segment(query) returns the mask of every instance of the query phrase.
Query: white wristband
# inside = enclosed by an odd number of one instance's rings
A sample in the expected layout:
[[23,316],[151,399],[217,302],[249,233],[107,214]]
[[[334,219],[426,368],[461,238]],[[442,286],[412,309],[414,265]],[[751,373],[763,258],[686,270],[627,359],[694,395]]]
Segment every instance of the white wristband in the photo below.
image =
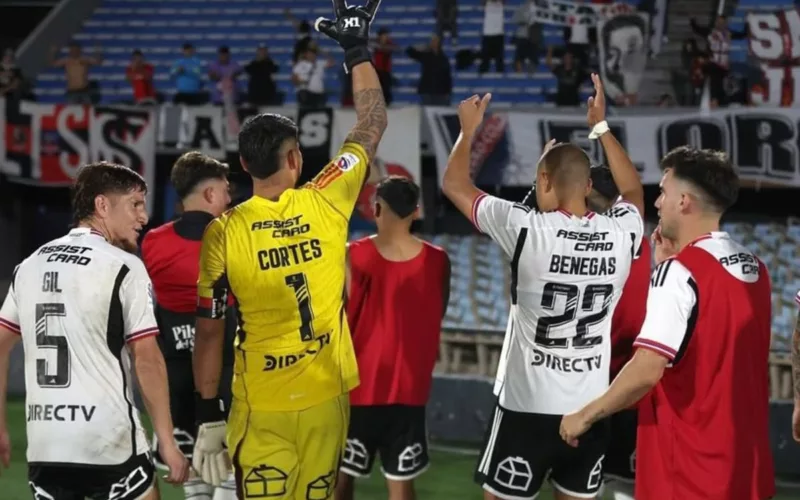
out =
[[609,127],[607,121],[604,120],[597,123],[592,129],[589,135],[589,139],[597,139],[604,134],[609,131]]

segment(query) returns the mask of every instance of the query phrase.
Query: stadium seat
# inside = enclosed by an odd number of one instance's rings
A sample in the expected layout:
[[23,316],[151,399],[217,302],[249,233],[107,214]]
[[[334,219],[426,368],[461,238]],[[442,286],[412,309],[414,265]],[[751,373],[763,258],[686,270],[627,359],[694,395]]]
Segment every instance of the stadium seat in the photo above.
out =
[[[505,330],[509,308],[509,293],[510,279],[509,262],[498,246],[484,236],[468,236],[438,235],[429,239],[449,252],[452,264],[451,297],[444,323],[445,329],[462,331],[485,330],[500,334]],[[772,223],[753,224],[743,223],[725,223],[721,229],[730,233],[735,239],[744,243],[762,259],[769,269],[773,287],[773,349],[777,351],[788,351],[797,311],[793,298],[800,288],[800,276],[796,270],[800,268],[800,224]],[[649,235],[655,227],[648,225],[646,231]]]
[[[141,49],[156,71],[155,83],[157,90],[170,100],[175,87],[169,76],[169,67],[179,55],[182,43],[191,42],[196,46],[198,56],[208,62],[215,60],[218,46],[229,45],[234,60],[244,64],[250,60],[259,44],[266,44],[280,68],[275,80],[290,104],[295,100],[290,76],[292,48],[295,40],[294,26],[284,17],[287,10],[296,19],[314,20],[319,16],[332,15],[330,4],[313,0],[272,0],[267,3],[260,0],[105,0],[74,37],[88,53],[96,46],[101,47],[104,58],[102,66],[91,69],[90,78],[98,82],[104,102],[132,100],[132,93],[124,73],[133,49]],[[507,75],[489,72],[480,77],[474,67],[463,71],[454,71],[454,103],[476,92],[493,91],[495,103],[543,103],[554,90],[555,79],[545,66],[543,53],[539,68],[531,75],[514,73],[511,65],[514,51],[511,36],[516,28],[510,21],[517,4],[510,1],[506,7],[506,48]],[[375,28],[391,27],[393,40],[403,47],[427,43],[434,30],[433,3],[429,0],[405,0],[397,5],[384,5],[379,12]],[[458,49],[479,49],[483,15],[480,0],[459,0],[459,36],[456,46],[447,40],[444,47],[451,60]],[[417,104],[416,85],[419,78],[419,65],[401,52],[394,57],[394,76],[399,80],[394,89],[395,104]],[[44,102],[60,102],[64,95],[64,75],[62,69],[52,68],[40,73],[36,86],[37,97]],[[339,72],[333,68],[327,74],[326,84],[333,104],[339,101]],[[563,45],[562,29],[548,25],[544,31],[546,45]],[[319,37],[321,47],[337,59],[341,58],[340,50],[328,39]],[[238,82],[243,91],[246,87],[246,77]],[[583,88],[586,97],[590,89],[588,85]]]

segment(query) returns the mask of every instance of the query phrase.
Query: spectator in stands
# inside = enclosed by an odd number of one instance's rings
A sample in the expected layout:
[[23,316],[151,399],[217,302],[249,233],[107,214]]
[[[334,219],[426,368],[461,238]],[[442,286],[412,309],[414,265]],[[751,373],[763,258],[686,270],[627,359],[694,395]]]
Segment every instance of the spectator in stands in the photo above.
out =
[[21,99],[26,95],[28,90],[21,69],[17,66],[13,49],[8,48],[3,51],[2,61],[0,61],[0,98],[13,99]]
[[514,61],[516,72],[522,72],[525,67],[529,60],[531,65],[527,65],[527,72],[535,71],[539,63],[539,54],[544,42],[542,25],[535,21],[532,10],[536,0],[525,0],[515,11],[512,21],[517,27],[514,38],[515,46],[515,54]]
[[297,34],[297,39],[294,46],[292,60],[293,64],[298,62],[298,61],[306,52],[309,47],[314,41],[312,37],[312,33],[311,24],[306,20],[299,20],[293,16],[290,9],[285,10],[285,17],[292,23],[296,30]]
[[278,71],[279,67],[269,55],[266,45],[259,45],[256,52],[255,58],[244,67],[244,71],[249,75],[248,90],[248,100],[250,104],[256,106],[279,105],[281,102],[273,76]]
[[237,93],[236,79],[243,73],[243,68],[236,62],[231,59],[230,50],[228,46],[220,46],[218,49],[218,55],[217,60],[209,65],[208,74],[210,81],[213,82],[212,93],[212,103],[220,105],[226,103],[236,103],[238,98]]
[[699,48],[696,42],[693,38],[685,39],[682,49],[681,58],[682,65],[681,70],[675,73],[673,77],[680,101],[684,106],[695,106],[699,104],[706,76],[707,54]]
[[138,49],[133,51],[131,61],[126,70],[126,77],[130,83],[133,91],[134,103],[142,105],[150,105],[156,103],[156,94],[153,82],[154,72],[153,66],[145,61],[142,51]]
[[579,106],[581,101],[579,92],[581,84],[589,78],[590,74],[586,71],[584,67],[578,65],[574,54],[569,50],[565,50],[560,64],[556,65],[553,60],[553,46],[548,48],[546,63],[553,73],[557,80],[557,90],[553,100],[557,106]]
[[[591,28],[584,24],[575,24],[564,28],[564,39],[568,49],[579,61],[579,66],[585,66],[589,64],[591,47],[593,43],[596,43],[597,37],[597,31],[595,27]],[[575,0],[576,3],[583,3],[584,0]]]
[[720,15],[714,20],[713,24],[706,27],[699,26],[693,17],[690,21],[691,27],[696,35],[707,38],[710,58],[706,70],[709,82],[709,88],[712,108],[727,103],[726,94],[724,85],[725,79],[729,71],[730,63],[729,57],[732,40],[747,39],[747,31],[741,32],[733,32],[729,29],[726,16]]
[[449,33],[453,45],[457,44],[457,40],[458,34],[457,27],[458,5],[457,0],[437,0],[435,9],[436,23],[436,31],[440,38],[444,39],[444,33]]
[[298,105],[305,107],[322,107],[326,105],[327,97],[325,86],[325,71],[336,64],[332,59],[324,60],[320,60],[318,56],[318,49],[315,43],[311,43],[301,58],[295,63],[292,74],[292,80],[295,86]]
[[65,71],[66,83],[66,99],[69,104],[91,104],[97,100],[98,96],[89,79],[89,67],[102,64],[102,56],[98,46],[94,55],[90,56],[83,55],[81,45],[73,41],[69,46],[67,57],[57,58],[58,48],[52,46],[50,56],[51,65],[55,67],[63,67]]
[[392,90],[393,83],[392,68],[392,55],[401,48],[390,38],[390,30],[384,26],[378,30],[378,36],[374,48],[373,59],[374,65],[380,81],[386,104],[390,105],[393,99]]
[[170,73],[175,82],[177,92],[173,99],[173,103],[177,104],[194,105],[201,105],[207,103],[208,99],[207,93],[203,91],[203,63],[195,54],[195,50],[193,45],[189,43],[184,43],[182,50],[184,55],[174,63]]
[[505,73],[504,56],[505,37],[504,34],[504,0],[482,0],[484,8],[484,13],[481,46],[481,62],[479,66],[479,73],[483,74],[488,70],[491,60],[495,61],[496,72]]
[[423,105],[442,106],[450,105],[453,84],[449,59],[442,49],[441,38],[434,33],[428,47],[424,48],[409,47],[406,51],[407,55],[421,64],[421,73],[418,85],[418,91]]

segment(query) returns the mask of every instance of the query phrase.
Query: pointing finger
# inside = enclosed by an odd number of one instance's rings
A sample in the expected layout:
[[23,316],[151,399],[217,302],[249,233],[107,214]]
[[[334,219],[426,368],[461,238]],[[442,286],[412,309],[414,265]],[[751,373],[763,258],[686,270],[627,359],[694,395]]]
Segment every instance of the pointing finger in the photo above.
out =
[[483,97],[480,102],[481,108],[484,109],[487,107],[490,102],[492,98],[492,93],[488,93],[483,96]]

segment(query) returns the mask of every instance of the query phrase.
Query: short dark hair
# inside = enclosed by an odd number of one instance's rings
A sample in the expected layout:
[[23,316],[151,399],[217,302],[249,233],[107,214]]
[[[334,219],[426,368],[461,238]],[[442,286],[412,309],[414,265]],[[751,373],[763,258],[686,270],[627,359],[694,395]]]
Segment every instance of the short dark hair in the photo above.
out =
[[141,50],[140,49],[136,49],[132,51],[132,56],[143,56],[143,54]]
[[391,176],[378,183],[376,190],[376,196],[387,204],[391,211],[401,218],[405,218],[411,215],[417,208],[419,204],[420,190],[418,186],[409,178],[400,176]]
[[147,186],[145,180],[136,172],[125,166],[104,161],[84,165],[79,171],[75,182],[72,188],[72,197],[73,219],[76,224],[94,215],[96,197],[101,195],[126,194],[136,190],[147,192]]
[[192,43],[187,43],[189,42],[185,43],[184,43],[182,47],[183,50],[187,50],[194,49],[194,47]]
[[562,143],[554,146],[549,150],[543,159],[543,167],[551,176],[555,185],[561,187],[566,187],[577,180],[581,180],[587,183],[590,177],[591,162],[585,151],[577,145],[570,143]]
[[298,127],[291,119],[277,114],[262,113],[247,118],[241,127],[238,137],[238,146],[240,155],[246,165],[247,169],[251,176],[257,179],[265,179],[278,172],[280,165],[280,151],[283,144],[289,139],[298,140]]
[[723,213],[737,201],[739,190],[739,180],[738,175],[724,152],[706,149],[697,149],[686,146],[680,146],[667,153],[661,161],[661,169],[671,169],[673,176],[691,184],[704,194],[707,202],[715,212]]
[[619,195],[619,191],[616,185],[609,167],[603,165],[592,167],[591,170],[592,188],[599,194],[608,201],[614,201]]
[[202,182],[209,179],[226,179],[228,174],[229,166],[207,155],[197,151],[192,151],[183,154],[174,164],[170,175],[170,179],[179,197],[183,200],[187,196]]
[[218,53],[221,54],[228,54],[230,53],[230,49],[228,46],[224,45],[218,48]]

